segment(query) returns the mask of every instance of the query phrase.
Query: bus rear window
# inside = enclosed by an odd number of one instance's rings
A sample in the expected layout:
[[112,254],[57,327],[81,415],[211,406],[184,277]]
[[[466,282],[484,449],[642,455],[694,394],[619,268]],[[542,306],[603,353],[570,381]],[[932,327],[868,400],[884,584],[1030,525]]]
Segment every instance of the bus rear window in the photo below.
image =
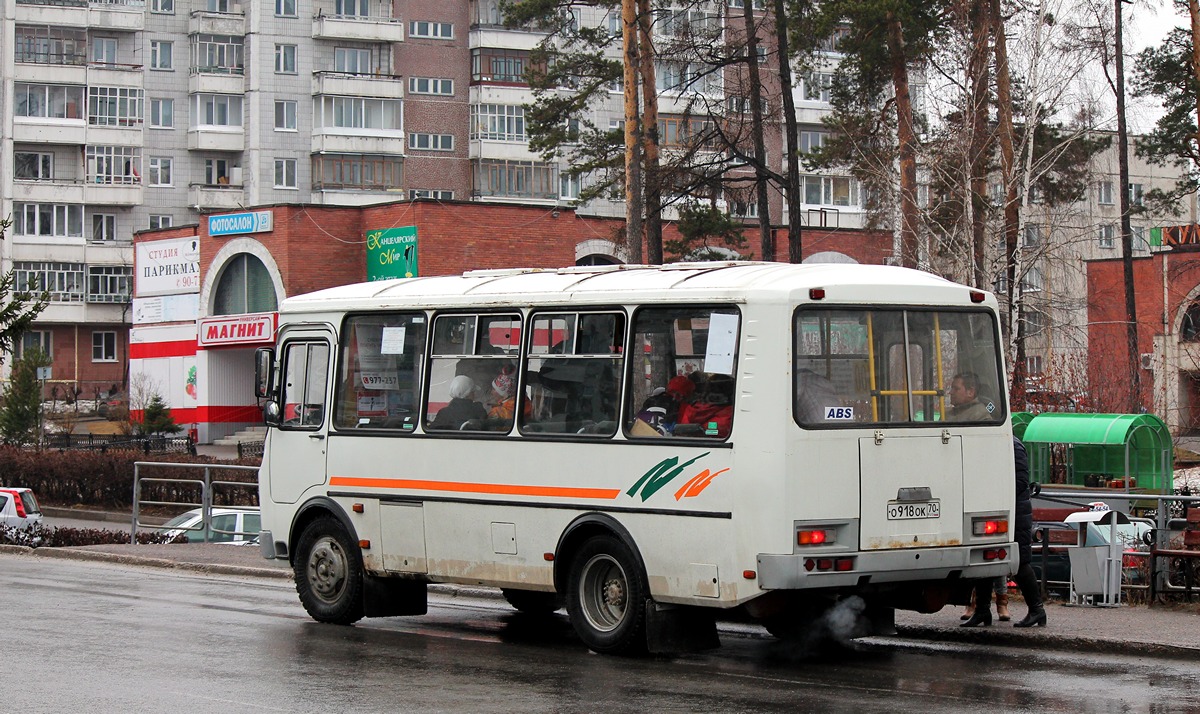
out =
[[794,325],[794,419],[805,427],[862,424],[926,423],[948,421],[982,424],[1000,424],[1006,417],[1003,379],[1000,373],[995,322],[990,312],[923,309],[885,310],[857,309],[821,310],[802,309],[796,313]]

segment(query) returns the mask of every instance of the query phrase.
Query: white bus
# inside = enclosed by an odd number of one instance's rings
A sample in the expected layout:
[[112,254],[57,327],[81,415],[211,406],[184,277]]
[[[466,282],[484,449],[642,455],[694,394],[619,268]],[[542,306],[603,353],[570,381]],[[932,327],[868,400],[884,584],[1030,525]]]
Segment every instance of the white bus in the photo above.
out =
[[[779,636],[796,634],[840,600],[866,607],[861,623],[886,631],[896,608],[933,612],[965,595],[974,579],[1006,575],[1013,566],[1013,455],[995,297],[926,273],[895,267],[734,262],[490,271],[349,285],[290,298],[281,304],[277,345],[256,355],[256,387],[269,427],[260,476],[263,556],[291,561],[301,602],[316,620],[347,624],[364,617],[424,613],[429,582],[496,586],[519,611],[550,612],[564,604],[581,641],[598,652],[668,651],[716,646],[715,614],[738,607]],[[954,378],[968,381],[979,398],[969,405],[952,405]]]

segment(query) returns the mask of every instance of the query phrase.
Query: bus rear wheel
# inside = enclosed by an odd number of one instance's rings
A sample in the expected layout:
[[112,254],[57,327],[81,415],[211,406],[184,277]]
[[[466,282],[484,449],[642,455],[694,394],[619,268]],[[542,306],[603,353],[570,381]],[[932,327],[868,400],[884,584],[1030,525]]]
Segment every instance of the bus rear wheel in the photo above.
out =
[[646,624],[645,607],[649,591],[645,576],[629,548],[617,538],[601,534],[586,541],[573,559],[570,572],[567,605],[572,625],[581,639],[590,649],[603,654],[637,654],[646,650]]
[[317,621],[347,625],[355,622],[364,616],[363,593],[363,568],[360,554],[343,524],[332,516],[321,516],[306,526],[299,539],[293,564],[294,577],[299,597],[306,611]]
[[504,588],[502,593],[507,602],[518,611],[531,615],[544,616],[551,614],[560,608],[562,604],[557,594],[553,593]]

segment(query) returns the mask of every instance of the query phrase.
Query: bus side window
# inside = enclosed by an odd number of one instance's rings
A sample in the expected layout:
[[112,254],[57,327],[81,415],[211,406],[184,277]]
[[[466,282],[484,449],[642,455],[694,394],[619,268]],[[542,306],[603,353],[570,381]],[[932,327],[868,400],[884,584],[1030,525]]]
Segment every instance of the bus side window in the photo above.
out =
[[620,376],[623,364],[625,316],[621,313],[606,312],[602,313],[545,313],[534,316],[530,352],[526,362],[526,380],[530,387],[530,408],[521,415],[521,428],[527,432],[611,436],[616,432],[620,395]]
[[323,342],[296,341],[287,343],[284,348],[283,367],[284,380],[281,401],[284,406],[284,420],[282,426],[311,428],[320,426],[323,420],[326,398],[327,374],[329,362],[329,346]]
[[425,410],[425,429],[430,431],[505,432],[510,430],[521,392],[515,362],[519,349],[522,323],[519,314],[446,314],[435,317],[435,338]]

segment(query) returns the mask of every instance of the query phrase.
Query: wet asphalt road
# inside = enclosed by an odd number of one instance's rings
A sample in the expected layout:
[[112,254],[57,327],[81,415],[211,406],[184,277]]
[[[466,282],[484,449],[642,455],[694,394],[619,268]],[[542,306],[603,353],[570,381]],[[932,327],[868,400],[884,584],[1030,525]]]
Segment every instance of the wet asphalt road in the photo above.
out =
[[962,712],[967,711],[1200,712],[1200,667],[1194,662],[1068,653],[989,651],[975,645],[871,639],[839,651],[801,652],[785,647],[755,627],[722,626],[722,649],[670,659],[626,659],[593,655],[579,644],[562,614],[548,621],[523,617],[498,601],[432,595],[427,617],[369,620],[351,628],[317,624],[303,613],[290,583],[75,561],[52,561],[0,554],[0,609],[7,623],[0,679],[13,684],[11,704],[22,712],[670,712]]

